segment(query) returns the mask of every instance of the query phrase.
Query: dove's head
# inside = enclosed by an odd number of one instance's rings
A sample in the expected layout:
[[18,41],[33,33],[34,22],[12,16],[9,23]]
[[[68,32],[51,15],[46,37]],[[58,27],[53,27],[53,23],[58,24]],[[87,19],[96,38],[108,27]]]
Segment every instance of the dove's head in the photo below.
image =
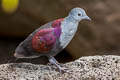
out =
[[70,11],[69,16],[71,17],[75,20],[79,22],[80,21],[84,19],[92,20],[87,16],[87,15],[85,11],[83,10],[85,9],[79,8],[74,8]]

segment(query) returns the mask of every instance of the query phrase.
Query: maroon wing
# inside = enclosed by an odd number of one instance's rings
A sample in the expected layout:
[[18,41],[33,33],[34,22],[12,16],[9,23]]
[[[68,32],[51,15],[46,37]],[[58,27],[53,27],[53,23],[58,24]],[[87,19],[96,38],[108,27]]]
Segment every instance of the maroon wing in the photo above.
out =
[[42,29],[37,32],[34,36],[32,40],[32,45],[33,49],[37,50],[36,51],[44,53],[50,51],[54,46],[56,42],[56,36],[54,34],[54,28],[44,28],[46,29]]
[[33,49],[34,49],[39,52],[44,53],[45,53],[51,50],[51,48],[52,50],[56,43],[56,39],[57,41],[59,37],[60,39],[61,29],[61,21],[63,21],[63,19],[58,19],[54,21],[53,22],[51,25],[51,27],[43,28],[37,31],[34,35],[32,39],[32,45]]

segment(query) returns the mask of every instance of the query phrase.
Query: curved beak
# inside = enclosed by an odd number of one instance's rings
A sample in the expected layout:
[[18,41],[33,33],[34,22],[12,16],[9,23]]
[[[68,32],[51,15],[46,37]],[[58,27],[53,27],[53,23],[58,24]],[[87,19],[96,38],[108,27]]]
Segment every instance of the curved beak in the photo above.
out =
[[90,17],[86,16],[83,18],[86,19],[90,21],[92,21]]

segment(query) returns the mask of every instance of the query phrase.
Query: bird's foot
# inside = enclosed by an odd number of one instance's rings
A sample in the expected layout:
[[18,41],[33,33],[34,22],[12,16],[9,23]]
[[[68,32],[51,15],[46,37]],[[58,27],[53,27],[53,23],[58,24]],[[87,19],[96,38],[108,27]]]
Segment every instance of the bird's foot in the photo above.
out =
[[[55,60],[55,58],[52,57],[52,58],[49,58],[49,61],[51,64],[55,65],[57,68],[59,72],[63,74],[63,73],[70,73],[67,68],[66,69],[64,69],[61,66],[64,66],[63,64],[61,64]],[[60,65],[62,65],[60,66]],[[49,65],[49,64],[48,65]]]
[[59,69],[58,69],[61,74],[67,73],[71,74],[73,72],[70,72],[68,68],[65,69],[61,68]]

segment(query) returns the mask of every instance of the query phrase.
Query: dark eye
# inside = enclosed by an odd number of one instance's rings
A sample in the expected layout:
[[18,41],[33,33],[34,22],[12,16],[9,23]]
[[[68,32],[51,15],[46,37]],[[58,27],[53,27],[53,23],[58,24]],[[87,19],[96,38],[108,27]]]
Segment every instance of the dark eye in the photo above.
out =
[[81,16],[80,12],[79,14],[78,12],[78,16]]

